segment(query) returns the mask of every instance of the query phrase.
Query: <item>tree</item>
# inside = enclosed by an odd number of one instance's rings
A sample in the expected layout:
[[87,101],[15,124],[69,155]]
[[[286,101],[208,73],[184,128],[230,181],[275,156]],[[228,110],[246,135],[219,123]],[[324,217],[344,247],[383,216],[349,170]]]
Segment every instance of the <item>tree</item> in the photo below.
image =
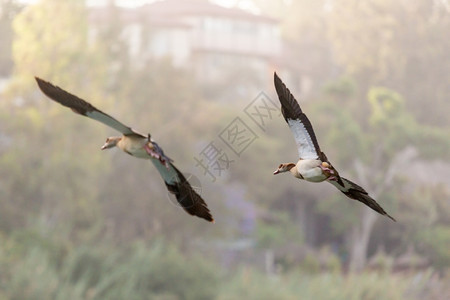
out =
[[[425,158],[438,154],[434,151],[437,147],[440,155],[445,155],[449,148],[448,135],[445,131],[432,127],[419,124],[406,109],[404,99],[397,93],[382,87],[374,87],[369,90],[367,96],[370,114],[368,118],[362,123],[356,118],[352,118],[348,111],[341,109],[338,103],[320,105],[322,116],[325,112],[327,119],[322,120],[319,128],[334,128],[325,135],[325,144],[324,149],[340,149],[328,155],[330,159],[338,157],[339,165],[356,170],[354,179],[366,189],[372,197],[378,201],[392,215],[396,215],[395,208],[402,205],[394,195],[401,189],[399,178],[403,177],[405,167],[414,156],[409,149],[413,146]],[[350,267],[354,270],[360,270],[365,265],[369,241],[376,221],[381,219],[373,212],[364,206],[358,206],[353,203],[342,204],[343,197],[339,197],[339,203],[334,202],[332,209],[326,208],[341,225],[335,224],[345,232],[349,232],[346,239],[350,256]],[[358,217],[348,217],[349,211],[353,211],[357,206],[359,210]],[[425,142],[432,139],[434,150]],[[352,114],[357,114],[359,110],[353,110]],[[390,224],[390,228],[397,224]],[[346,105],[347,109],[353,107]]]
[[0,0],[0,34],[2,41],[0,45],[0,76],[6,76],[10,74],[12,70],[13,64],[12,54],[12,50],[11,46],[13,37],[13,30],[11,24],[14,17],[19,12],[22,7],[13,0]]
[[[450,35],[450,18],[448,9],[442,1],[435,1],[421,0],[412,2],[406,1],[370,0],[371,1],[337,0],[332,2],[332,8],[329,13],[327,26],[330,40],[336,62],[350,75],[357,78],[362,92],[372,85],[381,85],[397,90],[408,99],[412,111],[417,117],[419,121],[437,125],[449,125],[449,120],[447,115],[450,108],[447,100],[450,90],[448,83],[450,79],[450,62],[447,57],[450,50],[450,41],[441,37]],[[434,103],[431,105],[422,105],[425,103]]]
[[[7,130],[3,133],[10,142],[1,162],[3,172],[9,172],[8,179],[5,190],[7,197],[1,199],[10,210],[5,212],[5,218],[14,220],[13,227],[5,224],[6,228],[16,228],[32,223],[43,223],[48,230],[70,231],[74,228],[80,228],[77,238],[81,238],[97,220],[95,196],[99,192],[93,187],[88,191],[89,182],[96,181],[102,173],[94,170],[106,168],[98,159],[98,154],[92,154],[81,140],[90,144],[90,136],[78,132],[88,130],[79,130],[75,118],[69,118],[66,111],[37,92],[34,76],[39,76],[71,90],[75,87],[83,86],[85,92],[90,92],[93,97],[100,94],[99,84],[102,82],[104,74],[101,61],[101,53],[93,54],[88,44],[86,14],[83,1],[69,0],[65,1],[43,0],[37,4],[28,6],[15,17],[13,24],[15,35],[13,46],[14,65],[12,83],[4,95],[3,109],[8,112],[4,120]],[[100,126],[95,129],[91,129],[91,133],[99,130]],[[67,129],[71,134],[66,134]]]
[[[284,37],[294,49],[288,63],[295,77],[312,76],[316,90],[331,78],[335,81],[326,87],[328,95],[325,102],[319,101],[314,105],[320,112],[313,123],[320,133],[320,128],[327,128],[325,142],[329,144],[327,155],[334,163],[356,170],[353,178],[374,195],[376,199],[392,199],[392,210],[398,196],[397,186],[383,185],[381,178],[390,170],[395,169],[396,153],[410,153],[408,145],[415,147],[420,154],[418,158],[443,157],[448,146],[447,136],[442,128],[424,125],[431,124],[447,127],[449,106],[445,99],[450,92],[448,83],[450,79],[448,54],[450,50],[450,42],[441,38],[449,33],[449,11],[442,2],[421,0],[413,2],[378,0],[363,1],[345,0],[311,2],[299,0],[290,2],[288,9],[279,9],[277,17],[281,17]],[[357,269],[363,265],[367,251],[367,246],[375,221],[363,213],[351,217],[343,212],[355,209],[353,203],[340,201],[340,206],[326,207],[328,202],[320,202],[319,206],[332,216],[333,228],[336,236],[347,235],[347,247],[352,254],[352,265]],[[366,225],[353,226],[361,215]],[[352,151],[336,151],[344,140],[343,149],[352,149]],[[376,176],[367,171],[377,169]],[[396,174],[392,180],[400,180]],[[368,102],[359,99],[370,98]],[[355,160],[356,156],[361,158],[359,162]],[[398,91],[404,98],[393,92]],[[382,146],[377,140],[384,141]],[[352,234],[346,234],[351,229]]]

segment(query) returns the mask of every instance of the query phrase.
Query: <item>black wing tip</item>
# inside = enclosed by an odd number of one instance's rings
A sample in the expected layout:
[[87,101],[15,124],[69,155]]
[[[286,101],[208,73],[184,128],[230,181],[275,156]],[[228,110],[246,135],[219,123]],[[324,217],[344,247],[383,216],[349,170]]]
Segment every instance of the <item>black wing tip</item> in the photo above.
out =
[[214,218],[209,214],[208,215],[208,216],[203,217],[199,217],[202,218],[211,223],[214,224],[215,222]]
[[44,85],[45,86],[53,86],[54,88],[54,85],[48,81],[45,80],[37,76],[34,77],[38,84],[40,86]]
[[46,87],[51,86],[53,87],[53,85],[49,82],[42,79],[36,76],[34,77],[40,89],[44,92],[45,92]]
[[[374,211],[378,213],[391,219],[392,221],[397,222],[395,218],[394,218],[385,211],[378,202],[371,197],[367,194],[361,193],[360,191],[356,191],[355,195],[351,195],[354,197],[349,197],[361,202]],[[364,202],[363,199],[367,199]],[[360,196],[356,195],[359,194]]]
[[387,213],[383,214],[392,220],[392,221],[396,222],[398,221]]
[[284,119],[285,117],[286,122],[290,119],[295,120],[300,119],[303,113],[301,109],[299,104],[289,89],[277,74],[275,71],[274,76],[274,81],[275,89],[277,93],[279,100],[281,104],[281,109]]
[[275,88],[278,94],[279,94],[286,90],[286,86],[276,72],[274,72],[274,82]]
[[[193,189],[188,192],[191,196],[182,195],[179,186],[175,185],[171,185],[166,183],[168,190],[173,194],[175,194],[179,206],[190,215],[203,219],[211,223],[215,223],[215,219],[213,218],[209,209],[203,199],[197,193],[197,196],[200,201],[196,201],[196,197],[191,194],[196,192]],[[186,200],[187,196],[189,198],[187,202]]]
[[274,80],[275,84],[277,81],[281,81],[281,80],[275,70],[274,72]]
[[[209,222],[214,224],[216,222],[215,221],[206,203],[201,197],[201,196],[197,194],[199,202],[191,204],[193,205],[189,207],[183,207],[185,211],[192,215],[205,220]],[[192,197],[192,201],[196,202],[196,197]],[[194,192],[196,191],[191,190]]]
[[397,220],[390,215],[383,209],[379,203],[370,196],[366,190],[357,184],[345,178],[341,177],[340,178],[341,180],[351,184],[352,187],[346,192],[344,191],[340,191],[343,193],[348,197],[355,200],[359,201],[374,211],[391,219],[392,221],[397,222]]
[[197,217],[205,220],[209,222],[214,224],[215,222],[215,220],[211,214],[205,202],[201,203],[200,202],[201,207],[200,210],[197,206],[195,210],[192,210],[190,209],[194,207],[183,207],[184,210],[190,214]]
[[37,82],[38,86],[43,93],[50,98],[58,102],[61,102],[56,99],[56,94],[58,94],[61,90],[61,89],[50,82],[42,79],[36,76],[35,75],[35,79]]
[[181,172],[172,164],[170,164],[176,172],[181,182],[174,184],[165,183],[169,191],[170,192],[175,195],[179,204],[188,214],[204,219],[209,222],[216,223],[206,203],[202,197],[195,191],[187,180]]

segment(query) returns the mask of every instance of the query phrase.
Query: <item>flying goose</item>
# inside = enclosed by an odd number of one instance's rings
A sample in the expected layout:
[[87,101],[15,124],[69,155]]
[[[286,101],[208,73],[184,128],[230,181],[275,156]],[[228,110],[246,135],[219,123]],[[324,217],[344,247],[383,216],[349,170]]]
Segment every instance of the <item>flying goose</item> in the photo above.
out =
[[296,142],[300,159],[296,163],[283,163],[279,165],[278,169],[274,171],[273,175],[289,171],[297,178],[312,182],[319,182],[326,181],[332,184],[349,198],[359,201],[363,203],[382,215],[385,215],[394,221],[397,221],[391,216],[372,198],[368,194],[363,188],[347,179],[340,176],[336,170],[328,160],[326,156],[321,150],[318,143],[311,123],[300,107],[298,103],[290,91],[274,72],[274,82],[277,94],[281,103],[281,111],[293,135]]
[[187,213],[214,223],[214,220],[204,200],[195,191],[183,175],[173,164],[171,160],[151,137],[150,134],[146,136],[121,123],[114,118],[96,108],[89,103],[66,91],[52,84],[37,77],[35,77],[39,87],[43,93],[53,100],[65,106],[70,108],[76,113],[98,121],[124,134],[119,137],[109,137],[101,148],[103,150],[112,148],[116,146],[125,152],[135,157],[146,159],[150,159],[159,172],[165,183],[169,192],[175,195],[177,200]]

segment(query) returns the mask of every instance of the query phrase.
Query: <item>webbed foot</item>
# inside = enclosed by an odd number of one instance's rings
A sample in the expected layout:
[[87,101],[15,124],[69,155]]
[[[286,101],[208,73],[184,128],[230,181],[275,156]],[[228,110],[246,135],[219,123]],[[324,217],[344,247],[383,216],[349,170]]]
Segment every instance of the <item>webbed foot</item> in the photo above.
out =
[[[145,144],[144,147],[144,148],[149,155],[153,158],[158,159],[168,170],[170,166],[169,163],[169,159],[166,159],[166,157],[155,151],[151,148],[150,149],[149,144]],[[150,140],[150,135],[148,137]]]
[[322,169],[322,170],[324,173],[335,174],[335,173],[334,169],[330,169],[332,168],[331,165],[326,162],[324,162],[318,166]]

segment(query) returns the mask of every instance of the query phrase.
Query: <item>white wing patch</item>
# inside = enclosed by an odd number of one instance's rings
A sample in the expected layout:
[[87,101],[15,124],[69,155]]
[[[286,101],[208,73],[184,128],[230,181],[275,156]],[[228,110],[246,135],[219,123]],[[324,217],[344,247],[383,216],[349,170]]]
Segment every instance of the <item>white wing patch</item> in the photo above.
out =
[[300,120],[296,120],[288,119],[287,121],[296,142],[298,150],[299,157],[303,159],[318,159],[318,155],[313,142],[309,134],[304,125]]
[[90,111],[85,114],[90,118],[94,119],[104,124],[117,130],[123,134],[132,134],[133,132],[126,126],[120,122],[113,118],[103,113],[93,110],[95,111]]
[[166,168],[159,160],[152,158],[151,161],[156,168],[165,182],[171,185],[181,182],[176,171],[170,164],[169,169]]
[[328,180],[328,182],[335,186],[336,188],[342,192],[346,193],[347,192],[353,187],[346,179],[341,177],[343,184],[344,182],[344,187],[343,187],[336,181],[332,180]]

